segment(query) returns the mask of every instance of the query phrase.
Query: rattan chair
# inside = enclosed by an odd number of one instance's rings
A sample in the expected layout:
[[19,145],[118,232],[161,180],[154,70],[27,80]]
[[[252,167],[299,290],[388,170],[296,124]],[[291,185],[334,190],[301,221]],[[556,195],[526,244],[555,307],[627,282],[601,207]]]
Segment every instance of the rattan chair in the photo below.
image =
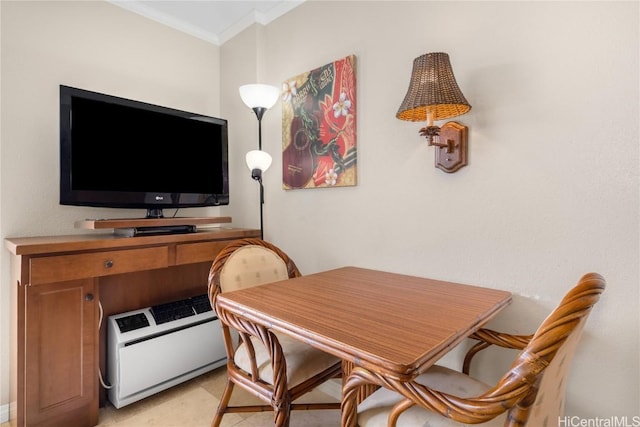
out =
[[[227,355],[227,383],[212,423],[212,427],[218,427],[225,413],[274,410],[274,426],[289,426],[290,410],[303,409],[340,409],[340,403],[337,399],[333,402],[294,404],[296,400],[332,378],[341,377],[341,360],[301,342],[237,318],[221,318],[222,329]],[[220,293],[247,288],[263,284],[300,276],[300,272],[293,261],[281,250],[272,244],[259,239],[242,239],[229,244],[218,254],[209,272],[208,291],[211,304],[215,308],[216,296]],[[228,405],[235,385],[239,386],[265,401],[265,405],[235,406]]]
[[[357,404],[356,396],[359,386],[375,384],[381,387],[357,406],[357,423],[360,427],[389,426],[427,426],[434,427],[479,424],[486,426],[555,426],[564,412],[564,398],[567,375],[584,325],[591,310],[605,288],[605,280],[595,272],[583,276],[577,285],[567,293],[558,306],[544,321],[534,335],[513,335],[482,329],[470,337],[479,341],[468,352],[463,364],[463,373],[435,365],[411,382],[405,383],[384,379],[361,368],[355,368],[344,388],[347,412]],[[491,345],[521,350],[507,373],[493,386],[485,384],[468,375],[471,360],[475,354]]]

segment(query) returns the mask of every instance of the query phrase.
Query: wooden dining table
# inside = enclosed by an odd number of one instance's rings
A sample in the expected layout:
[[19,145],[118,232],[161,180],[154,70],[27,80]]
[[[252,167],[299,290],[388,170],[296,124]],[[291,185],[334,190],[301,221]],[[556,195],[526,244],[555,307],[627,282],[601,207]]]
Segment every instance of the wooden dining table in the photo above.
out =
[[[422,373],[458,344],[486,323],[511,302],[511,295],[508,291],[356,267],[344,267],[241,290],[219,294],[216,300],[216,311],[222,320],[233,318],[259,325],[299,340],[342,359],[344,378],[355,367],[360,367],[391,380],[408,381]],[[354,413],[346,414],[344,410],[355,411],[354,407],[346,408],[343,400],[342,426],[355,425]]]

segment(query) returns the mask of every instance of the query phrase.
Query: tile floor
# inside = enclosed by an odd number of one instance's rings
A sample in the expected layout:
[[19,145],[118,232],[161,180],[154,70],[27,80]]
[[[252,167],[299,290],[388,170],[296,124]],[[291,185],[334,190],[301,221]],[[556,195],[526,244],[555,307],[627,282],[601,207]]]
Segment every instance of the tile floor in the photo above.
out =
[[[109,404],[100,409],[100,426],[131,427],[159,426],[164,427],[209,427],[224,387],[226,378],[226,372],[224,367],[202,375],[196,378],[150,397],[118,409]],[[315,410],[313,411],[292,411],[290,427],[335,427],[340,425],[340,410]],[[222,421],[221,427],[258,427],[272,425],[273,412],[226,414]],[[340,380],[333,380],[306,398],[323,399],[322,401],[333,402],[340,397]],[[259,400],[236,386],[230,403],[236,403]]]
[[[209,427],[225,385],[226,369],[222,367],[152,396],[116,410],[108,401],[106,407],[100,408],[99,427]],[[313,411],[292,411],[290,427],[335,427],[340,425],[340,410],[315,410]],[[273,425],[273,412],[226,414],[223,418],[221,427],[261,427]],[[340,396],[340,380],[332,380],[297,402],[303,402],[311,398],[317,401],[335,402]],[[231,399],[231,404],[258,400],[236,386]],[[10,423],[2,423],[0,427],[8,427]]]

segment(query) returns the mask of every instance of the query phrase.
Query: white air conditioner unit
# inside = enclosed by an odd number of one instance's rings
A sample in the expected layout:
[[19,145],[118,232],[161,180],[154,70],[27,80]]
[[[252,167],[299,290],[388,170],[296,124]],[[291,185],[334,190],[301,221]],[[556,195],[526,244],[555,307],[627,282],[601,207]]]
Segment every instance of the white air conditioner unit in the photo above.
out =
[[[127,405],[226,364],[226,354],[219,320],[210,306],[206,295],[111,316],[108,319],[108,342],[107,357],[108,379],[111,387],[108,391],[109,400],[117,408]],[[191,314],[187,307],[193,308]]]

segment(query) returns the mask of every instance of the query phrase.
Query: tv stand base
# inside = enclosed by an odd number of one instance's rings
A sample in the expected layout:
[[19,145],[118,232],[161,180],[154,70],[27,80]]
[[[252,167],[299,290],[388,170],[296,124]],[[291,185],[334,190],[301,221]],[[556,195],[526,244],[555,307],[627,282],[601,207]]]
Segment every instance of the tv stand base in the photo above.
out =
[[[152,228],[159,227],[163,228],[171,226],[182,226],[186,225],[191,226],[217,224],[232,223],[232,217],[192,217],[152,218],[131,218],[109,219],[88,219],[75,222],[75,227],[78,228],[95,230],[102,229],[125,229],[134,228],[138,229],[145,228]],[[160,233],[164,235],[169,233]]]
[[177,234],[194,233],[197,231],[195,225],[168,225],[164,226],[140,227],[114,228],[114,235],[125,237],[129,237],[150,236],[154,235]]

